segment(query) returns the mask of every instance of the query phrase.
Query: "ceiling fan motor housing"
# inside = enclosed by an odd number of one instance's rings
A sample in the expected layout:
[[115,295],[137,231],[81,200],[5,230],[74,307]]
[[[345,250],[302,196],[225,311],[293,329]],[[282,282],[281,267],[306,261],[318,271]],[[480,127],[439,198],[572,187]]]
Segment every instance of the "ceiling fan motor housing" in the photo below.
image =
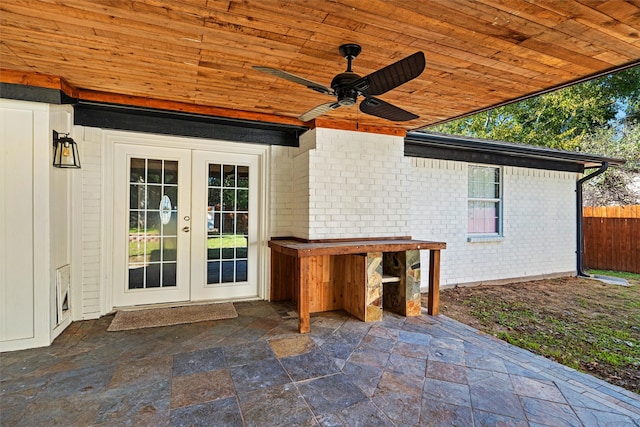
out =
[[338,103],[342,106],[349,106],[353,105],[357,102],[357,98],[359,94],[356,88],[350,85],[353,82],[360,79],[360,76],[352,72],[346,72],[338,74],[334,77],[331,83],[331,87],[337,96]]

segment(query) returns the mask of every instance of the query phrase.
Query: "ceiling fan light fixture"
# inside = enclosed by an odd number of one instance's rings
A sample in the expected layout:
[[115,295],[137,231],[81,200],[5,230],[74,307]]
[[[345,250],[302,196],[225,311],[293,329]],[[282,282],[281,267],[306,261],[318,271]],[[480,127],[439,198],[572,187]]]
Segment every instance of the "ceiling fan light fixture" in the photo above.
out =
[[343,88],[337,88],[336,92],[338,97],[338,104],[342,106],[350,106],[355,105],[356,101],[357,101],[358,93],[355,89],[349,87]]

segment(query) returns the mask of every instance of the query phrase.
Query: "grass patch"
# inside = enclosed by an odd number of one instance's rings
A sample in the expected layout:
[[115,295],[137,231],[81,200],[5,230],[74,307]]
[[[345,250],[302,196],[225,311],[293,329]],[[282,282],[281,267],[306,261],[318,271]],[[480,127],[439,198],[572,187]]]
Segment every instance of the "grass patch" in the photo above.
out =
[[551,359],[575,369],[592,374],[636,393],[640,392],[640,275],[625,276],[631,285],[627,287],[604,284],[598,281],[570,277],[498,286],[486,286],[444,289],[441,294],[441,305],[442,313],[510,343]]
[[588,270],[588,273],[594,275],[608,276],[624,278],[628,280],[640,280],[640,274],[629,272],[622,272],[607,270],[598,270],[592,269],[594,270]]

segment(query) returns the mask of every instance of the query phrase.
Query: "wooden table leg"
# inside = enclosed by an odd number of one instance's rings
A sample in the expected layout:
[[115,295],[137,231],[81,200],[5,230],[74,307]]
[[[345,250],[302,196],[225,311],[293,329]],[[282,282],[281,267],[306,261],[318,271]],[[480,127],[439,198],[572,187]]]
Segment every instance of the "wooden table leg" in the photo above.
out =
[[439,298],[440,276],[440,250],[430,250],[429,276],[428,299],[428,315],[439,315]]
[[298,329],[300,333],[308,333],[310,330],[309,281],[310,270],[308,257],[301,257],[297,259],[299,263],[298,292],[298,299],[297,304],[299,321],[298,322]]

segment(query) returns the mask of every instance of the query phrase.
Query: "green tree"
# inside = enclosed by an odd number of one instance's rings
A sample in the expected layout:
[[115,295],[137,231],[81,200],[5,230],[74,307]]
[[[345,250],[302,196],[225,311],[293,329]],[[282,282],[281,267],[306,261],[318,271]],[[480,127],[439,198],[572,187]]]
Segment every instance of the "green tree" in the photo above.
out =
[[568,150],[578,149],[583,141],[599,129],[611,127],[620,131],[628,123],[640,118],[640,67],[636,67],[562,89],[433,127],[428,129],[444,133],[462,135],[536,145]]
[[599,129],[581,143],[580,150],[587,152],[618,158],[625,158],[626,164],[614,168],[610,168],[603,174],[588,181],[584,188],[584,204],[592,206],[621,205],[630,205],[640,203],[639,191],[640,181],[640,122],[627,124],[621,132],[611,127]]

